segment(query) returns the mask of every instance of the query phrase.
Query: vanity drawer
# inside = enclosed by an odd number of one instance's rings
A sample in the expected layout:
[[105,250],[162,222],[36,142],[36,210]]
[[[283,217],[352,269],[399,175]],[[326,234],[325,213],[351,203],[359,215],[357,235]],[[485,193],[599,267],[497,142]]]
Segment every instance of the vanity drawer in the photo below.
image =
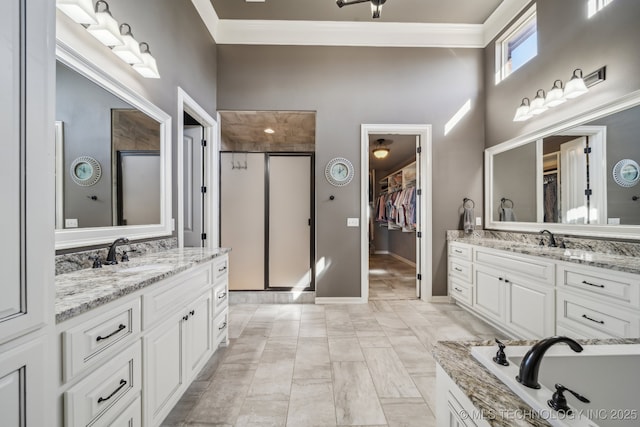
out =
[[459,258],[468,261],[472,261],[472,247],[467,245],[454,242],[450,242],[449,247],[448,254],[450,258]]
[[539,258],[516,255],[503,251],[483,248],[474,250],[474,261],[480,264],[499,268],[503,272],[511,272],[522,276],[541,284],[553,285],[555,281],[555,264],[543,260]]
[[215,279],[217,280],[222,277],[227,275],[228,273],[228,262],[229,260],[228,255],[224,254],[226,255],[219,257],[214,260],[214,269]]
[[145,330],[153,324],[162,320],[181,306],[196,298],[202,289],[210,286],[213,282],[213,277],[212,264],[208,263],[204,266],[198,267],[183,273],[169,280],[159,289],[143,294],[142,298],[143,310],[143,326]]
[[575,289],[586,292],[595,296],[601,296],[615,303],[623,303],[635,308],[640,308],[640,278],[634,275],[618,274],[612,271],[595,268],[577,267],[569,265],[562,265],[558,271],[558,285],[566,288]]
[[[140,299],[137,298],[117,308],[90,319],[82,321],[80,325],[71,328],[62,332],[63,352],[63,380],[67,381],[96,360],[104,358],[106,354],[115,352],[116,348],[126,344],[127,339],[140,331]],[[107,350],[114,348],[113,352]]]
[[227,282],[225,279],[221,284],[217,284],[214,288],[214,292],[213,296],[214,300],[214,313],[219,313],[223,310],[228,306],[228,289]]
[[226,310],[218,315],[215,319],[213,323],[213,327],[214,339],[215,344],[214,348],[220,344],[227,341],[228,333],[228,310]]
[[450,278],[449,292],[449,296],[459,301],[468,305],[472,305],[472,289],[469,284],[454,278]]
[[472,263],[455,259],[451,259],[449,262],[449,272],[450,276],[470,283],[473,279],[473,272]]
[[633,314],[615,307],[607,305],[571,294],[567,294],[562,292],[558,292],[557,306],[557,321],[584,332],[590,337],[599,338],[613,337],[618,338],[636,338],[640,336],[640,315]]
[[141,342],[136,342],[76,385],[64,393],[65,413],[65,426],[69,427],[110,425],[110,421],[122,414],[133,400],[140,396],[141,384]]
[[[102,425],[112,427],[142,427],[141,404],[141,398],[139,395],[124,411],[116,416],[116,418],[104,424],[100,423],[95,423],[92,427]],[[103,419],[101,417],[100,421]]]

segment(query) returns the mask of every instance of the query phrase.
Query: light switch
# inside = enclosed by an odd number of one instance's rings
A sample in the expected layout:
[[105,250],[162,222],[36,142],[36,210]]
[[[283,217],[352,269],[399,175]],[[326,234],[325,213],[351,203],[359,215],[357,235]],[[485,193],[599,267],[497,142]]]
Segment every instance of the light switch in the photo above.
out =
[[481,226],[482,224],[482,217],[476,217],[475,224],[477,226]]
[[78,226],[78,219],[65,219],[65,228],[77,228]]
[[610,225],[620,225],[620,218],[608,218],[607,224],[608,223]]
[[358,227],[359,225],[359,218],[347,218],[347,227]]

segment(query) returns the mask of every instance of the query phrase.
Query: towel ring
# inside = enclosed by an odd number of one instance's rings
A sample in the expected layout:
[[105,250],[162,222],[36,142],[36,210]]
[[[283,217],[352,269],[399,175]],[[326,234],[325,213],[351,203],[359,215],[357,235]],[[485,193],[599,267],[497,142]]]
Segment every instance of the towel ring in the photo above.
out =
[[[463,201],[463,206],[466,208],[475,208],[475,203],[472,199],[468,198],[464,198]],[[468,206],[467,205],[468,202],[471,202],[471,206],[470,207]]]
[[[502,198],[501,201],[501,208],[513,208],[514,206],[514,204],[512,200],[506,198]],[[511,206],[506,206],[507,203],[511,203]]]

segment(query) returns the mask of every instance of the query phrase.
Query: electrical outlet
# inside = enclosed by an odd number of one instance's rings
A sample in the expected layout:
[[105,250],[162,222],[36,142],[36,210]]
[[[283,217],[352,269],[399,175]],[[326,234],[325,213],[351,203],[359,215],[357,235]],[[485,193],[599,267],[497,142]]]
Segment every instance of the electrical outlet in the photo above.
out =
[[481,226],[482,224],[482,217],[476,217],[475,221],[475,225],[477,226]]
[[78,226],[78,219],[65,219],[65,228],[77,228]]
[[175,231],[175,218],[172,218],[171,221],[171,231]]
[[347,227],[358,227],[359,225],[359,218],[347,218]]
[[608,218],[607,223],[607,224],[614,225],[620,225],[620,218]]

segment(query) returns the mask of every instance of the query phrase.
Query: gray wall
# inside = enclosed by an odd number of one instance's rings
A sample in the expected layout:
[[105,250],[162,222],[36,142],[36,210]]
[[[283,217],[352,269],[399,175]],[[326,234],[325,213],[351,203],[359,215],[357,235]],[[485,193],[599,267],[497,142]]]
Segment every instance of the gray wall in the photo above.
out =
[[[457,212],[463,197],[470,197],[477,201],[476,208],[481,213],[482,187],[482,151],[484,146],[482,73],[484,51],[469,49],[311,47],[271,46],[235,46],[219,45],[218,50],[218,108],[225,110],[313,110],[317,112],[316,159],[317,258],[325,258],[328,269],[317,282],[317,296],[322,297],[356,297],[360,295],[360,229],[346,227],[346,218],[360,216],[360,125],[364,123],[433,124],[433,237],[433,250],[433,295],[446,295],[446,273],[445,230],[458,228]],[[341,188],[332,187],[324,178],[324,165],[335,156],[343,156],[351,160],[356,168],[356,177],[349,186]],[[444,125],[469,98],[473,108],[453,131],[444,137]],[[329,194],[336,195],[335,201],[329,201]]]
[[389,230],[389,252],[400,256],[412,262],[416,262],[416,236],[415,232],[407,233],[400,230]]
[[[587,111],[630,92],[640,89],[640,57],[638,53],[640,2],[636,0],[616,0],[590,19],[586,15],[586,0],[537,0],[538,41],[538,56],[496,86],[494,82],[494,68],[495,46],[493,42],[485,48],[486,126],[486,147],[492,146],[520,135],[526,134]],[[525,122],[512,122],[513,116],[523,97],[533,98],[538,89],[548,90],[556,79],[567,81],[575,68],[580,68],[587,74],[603,66],[607,66],[607,80],[591,88],[590,92],[577,99],[570,101]]]
[[[498,154],[494,156],[493,206],[493,220],[498,222],[502,197],[509,199],[513,202],[513,211],[518,222],[536,222],[536,142],[531,142],[519,147]],[[510,203],[506,202],[505,207],[511,207]]]
[[[111,108],[133,108],[128,104],[88,79],[58,62],[56,66],[56,120],[64,123],[64,218],[77,218],[79,227],[103,227],[112,225],[112,205]],[[88,187],[79,186],[71,180],[69,171],[72,161],[80,156],[89,156],[95,158],[101,165],[102,177],[95,185]],[[98,200],[91,200],[89,196],[96,196]]]

